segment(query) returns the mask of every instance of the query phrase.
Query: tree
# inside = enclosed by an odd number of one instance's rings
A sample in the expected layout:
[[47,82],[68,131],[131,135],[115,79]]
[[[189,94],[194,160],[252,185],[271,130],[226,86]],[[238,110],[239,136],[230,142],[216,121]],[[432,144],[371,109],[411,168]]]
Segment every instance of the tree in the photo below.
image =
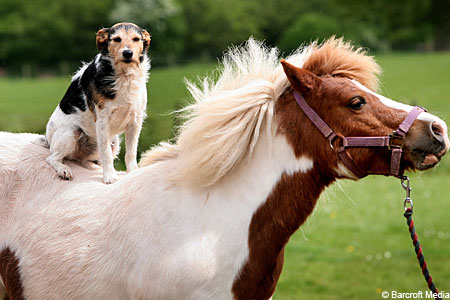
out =
[[186,54],[191,57],[202,56],[207,58],[220,56],[225,49],[231,44],[240,44],[251,36],[261,37],[258,18],[253,13],[255,5],[258,5],[257,1],[252,1],[230,0],[225,1],[215,0],[184,0],[179,2],[181,3],[188,30],[185,36]]
[[62,60],[90,60],[96,52],[95,39],[95,34],[101,25],[107,23],[107,9],[115,0],[94,1],[84,0],[73,1],[69,0],[37,0],[33,1],[23,0],[2,0],[0,4],[0,60],[10,65],[25,64],[38,64],[56,65]]

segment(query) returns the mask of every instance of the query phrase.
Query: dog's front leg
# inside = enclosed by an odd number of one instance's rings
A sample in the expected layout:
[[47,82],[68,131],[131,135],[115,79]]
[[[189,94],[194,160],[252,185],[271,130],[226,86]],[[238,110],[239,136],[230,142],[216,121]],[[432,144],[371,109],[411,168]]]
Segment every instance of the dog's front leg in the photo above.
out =
[[108,119],[109,121],[109,114],[104,110],[97,110],[97,116],[96,129],[97,139],[99,150],[100,163],[103,169],[103,180],[105,184],[110,184],[118,180],[118,176],[114,168],[113,161],[114,158],[111,147],[110,129]]
[[135,120],[128,126],[125,132],[126,144],[126,149],[125,160],[127,171],[128,173],[138,168],[137,161],[137,153],[138,141],[142,126],[142,116],[137,116]]

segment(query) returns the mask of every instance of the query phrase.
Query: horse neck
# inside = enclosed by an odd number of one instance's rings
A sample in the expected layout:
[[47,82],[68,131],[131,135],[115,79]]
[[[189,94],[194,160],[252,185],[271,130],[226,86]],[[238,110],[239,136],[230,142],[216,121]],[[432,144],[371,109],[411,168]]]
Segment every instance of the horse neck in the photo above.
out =
[[272,143],[268,143],[269,139],[262,138],[250,159],[245,165],[247,173],[240,172],[238,178],[242,180],[242,176],[251,176],[253,180],[247,179],[252,182],[254,190],[264,191],[265,196],[259,197],[259,202],[251,218],[248,229],[248,238],[249,254],[241,273],[234,281],[233,290],[236,299],[269,299],[273,293],[283,265],[284,248],[290,237],[304,222],[314,209],[316,202],[324,188],[332,182],[334,178],[326,177],[312,160],[306,156],[295,156],[294,151],[284,136],[274,134],[272,138]]

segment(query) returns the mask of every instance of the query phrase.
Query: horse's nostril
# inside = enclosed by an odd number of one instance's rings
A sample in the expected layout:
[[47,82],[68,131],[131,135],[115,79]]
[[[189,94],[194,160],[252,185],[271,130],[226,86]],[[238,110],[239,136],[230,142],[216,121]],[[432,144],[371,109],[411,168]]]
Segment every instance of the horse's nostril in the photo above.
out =
[[431,129],[433,133],[433,135],[442,137],[444,134],[444,129],[442,125],[437,122],[433,122],[431,125]]

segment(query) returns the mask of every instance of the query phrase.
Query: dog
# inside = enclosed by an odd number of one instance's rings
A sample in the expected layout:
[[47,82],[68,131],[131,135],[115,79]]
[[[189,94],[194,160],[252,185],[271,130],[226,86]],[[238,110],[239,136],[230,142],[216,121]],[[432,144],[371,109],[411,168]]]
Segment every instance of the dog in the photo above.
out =
[[147,96],[146,84],[149,76],[150,62],[147,53],[150,43],[150,35],[147,31],[132,23],[118,23],[109,28],[100,29],[96,36],[96,41],[99,52],[91,62],[84,64],[74,76],[68,89],[51,116],[46,128],[46,137],[51,154],[46,158],[47,163],[54,168],[58,175],[63,179],[69,180],[73,178],[70,168],[64,164],[64,159],[73,160],[88,168],[94,163],[99,162],[103,169],[103,180],[107,185],[116,181],[118,177],[113,164],[114,159],[120,151],[120,145],[119,134],[125,132],[126,149],[125,160],[127,173],[138,167],[136,158],[138,141],[143,121],[146,116]]

